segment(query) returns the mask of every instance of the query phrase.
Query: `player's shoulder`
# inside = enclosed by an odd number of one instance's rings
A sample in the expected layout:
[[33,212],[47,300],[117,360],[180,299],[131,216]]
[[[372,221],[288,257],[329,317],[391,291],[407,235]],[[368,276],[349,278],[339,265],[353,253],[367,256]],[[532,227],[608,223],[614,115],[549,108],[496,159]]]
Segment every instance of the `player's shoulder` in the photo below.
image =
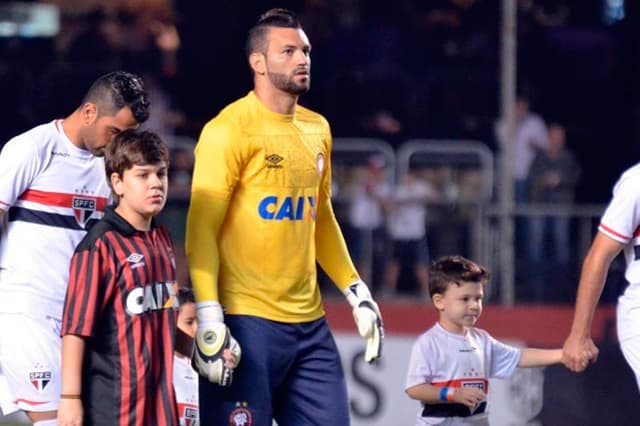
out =
[[296,107],[296,111],[295,115],[297,121],[305,123],[305,125],[310,126],[316,126],[319,131],[329,131],[330,126],[328,121],[323,115],[308,108],[298,104]]
[[620,183],[627,180],[635,180],[640,179],[640,163],[636,163],[636,164],[632,166],[627,169],[621,174],[619,178],[618,183]]
[[203,131],[211,131],[228,133],[241,131],[247,128],[256,120],[257,114],[255,103],[250,93],[224,107],[219,113],[208,121],[205,125]]
[[50,123],[41,124],[11,138],[5,145],[9,149],[12,147],[19,147],[21,151],[27,147],[31,149],[43,150],[48,146],[54,144],[57,140],[58,131],[56,127],[58,124],[55,122],[48,122]]
[[107,206],[104,212],[104,216],[91,227],[76,248],[76,252],[85,250],[89,250],[96,246],[103,244],[109,245],[112,238],[109,238],[109,235],[116,234],[121,235],[124,239],[135,233],[135,228],[115,212],[113,206]]
[[103,218],[95,223],[88,231],[80,242],[77,246],[75,251],[80,252],[90,250],[100,243],[104,238],[105,235],[115,230],[114,224]]
[[640,183],[640,163],[637,163],[624,171],[620,176],[614,186],[613,191],[615,193],[625,188],[629,188],[636,192],[637,187]]

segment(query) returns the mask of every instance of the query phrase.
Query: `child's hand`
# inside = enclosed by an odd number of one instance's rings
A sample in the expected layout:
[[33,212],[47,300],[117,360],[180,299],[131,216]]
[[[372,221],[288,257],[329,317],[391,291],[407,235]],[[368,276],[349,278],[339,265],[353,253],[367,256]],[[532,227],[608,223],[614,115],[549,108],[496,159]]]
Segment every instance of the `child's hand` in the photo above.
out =
[[475,410],[478,405],[484,400],[486,396],[483,391],[475,387],[464,387],[460,388],[454,388],[454,393],[453,398],[455,402],[463,404],[467,406],[471,411]]
[[238,365],[238,360],[235,358],[231,349],[226,349],[223,351],[223,355],[224,363],[225,367],[233,369]]

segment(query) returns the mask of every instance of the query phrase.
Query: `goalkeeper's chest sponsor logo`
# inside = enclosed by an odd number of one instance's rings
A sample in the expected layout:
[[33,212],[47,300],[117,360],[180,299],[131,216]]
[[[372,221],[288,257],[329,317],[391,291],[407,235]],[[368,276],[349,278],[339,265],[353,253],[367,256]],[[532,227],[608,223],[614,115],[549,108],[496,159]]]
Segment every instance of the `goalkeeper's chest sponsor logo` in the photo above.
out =
[[305,220],[314,220],[316,213],[316,198],[313,196],[308,196],[290,197],[292,196],[280,197],[272,195],[266,197],[261,200],[258,206],[258,212],[261,218],[267,220],[290,220],[294,221]]
[[33,371],[29,372],[29,380],[32,385],[35,389],[39,391],[43,391],[50,381],[51,381],[52,375],[51,371],[45,369],[39,368],[35,366]]
[[139,315],[147,312],[168,309],[178,309],[179,305],[176,295],[177,293],[177,284],[174,280],[170,282],[158,283],[150,284],[132,289],[126,294],[126,311],[131,315]]
[[72,202],[72,206],[75,218],[77,222],[80,226],[84,228],[87,222],[91,216],[96,210],[96,205],[97,203],[95,198],[78,196],[74,196]]

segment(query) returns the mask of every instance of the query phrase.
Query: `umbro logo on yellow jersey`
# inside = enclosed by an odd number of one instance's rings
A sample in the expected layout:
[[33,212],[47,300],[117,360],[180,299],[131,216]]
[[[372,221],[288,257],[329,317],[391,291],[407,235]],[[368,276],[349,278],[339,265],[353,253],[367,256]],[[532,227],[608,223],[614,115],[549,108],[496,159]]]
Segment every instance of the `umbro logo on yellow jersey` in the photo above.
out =
[[284,158],[277,154],[271,154],[266,157],[266,161],[268,162],[267,167],[270,168],[280,168],[283,166],[279,164]]

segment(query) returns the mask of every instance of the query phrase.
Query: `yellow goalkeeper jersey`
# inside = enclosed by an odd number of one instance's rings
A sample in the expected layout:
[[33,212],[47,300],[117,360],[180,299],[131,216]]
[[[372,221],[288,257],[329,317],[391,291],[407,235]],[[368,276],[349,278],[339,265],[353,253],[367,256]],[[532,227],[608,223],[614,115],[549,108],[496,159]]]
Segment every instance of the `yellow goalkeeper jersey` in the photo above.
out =
[[[349,256],[331,207],[331,174],[330,157],[332,140],[328,123],[322,116],[298,105],[293,115],[284,115],[269,111],[251,91],[247,96],[232,103],[205,125],[195,150],[196,160],[187,232],[187,248],[195,293],[200,302],[216,295],[228,314],[253,315],[281,322],[302,322],[316,319],[324,315],[316,274],[316,258],[341,290],[358,278]],[[209,219],[200,215],[224,214],[218,235],[219,268],[212,266],[207,224]],[[219,213],[194,206],[204,204],[197,201],[207,197],[211,203],[226,199],[226,211]],[[217,292],[210,292],[209,286],[217,286]]]

